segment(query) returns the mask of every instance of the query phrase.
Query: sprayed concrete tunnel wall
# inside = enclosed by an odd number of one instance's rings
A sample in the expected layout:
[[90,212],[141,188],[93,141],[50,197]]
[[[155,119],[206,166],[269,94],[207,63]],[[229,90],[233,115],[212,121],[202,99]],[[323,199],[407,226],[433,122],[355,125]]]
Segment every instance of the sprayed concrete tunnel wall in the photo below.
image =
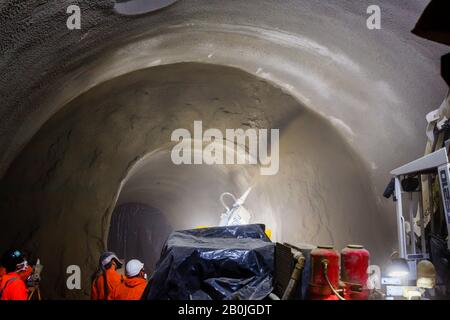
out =
[[[111,1],[82,2],[83,26],[79,32],[65,29],[65,3],[37,5],[35,1],[19,4],[12,1],[1,4],[3,33],[0,83],[2,102],[0,113],[1,182],[0,207],[4,232],[0,234],[0,247],[21,246],[40,255],[46,267],[43,286],[49,298],[88,298],[90,273],[94,271],[99,253],[106,245],[110,216],[116,204],[140,201],[157,208],[166,215],[174,228],[214,224],[222,211],[217,198],[223,190],[241,194],[250,183],[256,182],[247,204],[257,222],[264,222],[274,230],[275,240],[296,243],[333,243],[339,248],[350,242],[361,242],[371,251],[374,262],[380,263],[395,247],[395,223],[392,204],[380,196],[389,176],[389,170],[423,153],[425,138],[425,114],[439,105],[445,93],[445,85],[439,75],[439,58],[445,48],[418,39],[409,33],[426,4],[422,1],[397,2],[380,1],[385,17],[382,30],[372,31],[365,28],[367,1],[215,1],[185,0],[152,14],[135,17],[124,17],[114,14]],[[253,167],[221,166],[198,168],[168,164],[169,134],[176,128],[191,128],[194,120],[203,120],[204,128],[280,128],[280,172],[274,176],[260,177]],[[83,272],[82,292],[65,289],[65,268],[71,264],[81,265]],[[24,21],[28,28],[21,28],[16,21]]]
[[[254,190],[248,200],[247,207],[254,215],[252,221],[264,223],[274,231],[274,241],[333,243],[342,246],[351,241],[370,243],[370,248],[380,252],[381,244],[374,224],[366,221],[379,222],[377,209],[364,175],[363,164],[333,127],[281,90],[266,82],[237,69],[201,64],[175,64],[137,71],[102,84],[79,97],[59,112],[39,131],[10,168],[2,181],[1,212],[21,212],[20,216],[10,215],[5,217],[5,225],[33,225],[29,234],[18,234],[10,241],[11,234],[2,233],[2,243],[15,243],[40,253],[44,261],[51,261],[53,256],[61,257],[64,262],[83,266],[88,270],[95,269],[97,254],[104,248],[111,213],[116,204],[133,201],[148,204],[164,213],[173,229],[217,224],[222,210],[219,200],[220,193],[228,191],[238,195],[254,183]],[[164,151],[174,128],[191,128],[195,119],[202,119],[205,127],[218,128],[281,128],[280,149],[281,168],[278,175],[263,177],[254,169],[235,165],[193,166],[172,164],[169,151]],[[59,274],[62,264],[56,263],[46,267],[47,274]],[[58,279],[47,279],[56,287]],[[137,168],[129,172],[135,163]]]

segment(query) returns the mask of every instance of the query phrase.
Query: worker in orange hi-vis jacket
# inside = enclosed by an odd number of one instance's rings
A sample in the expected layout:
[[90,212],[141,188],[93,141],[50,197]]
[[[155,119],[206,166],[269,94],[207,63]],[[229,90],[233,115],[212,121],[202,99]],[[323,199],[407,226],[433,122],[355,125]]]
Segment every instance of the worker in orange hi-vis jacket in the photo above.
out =
[[128,262],[125,269],[127,277],[124,280],[119,286],[117,286],[112,295],[112,300],[140,300],[147,285],[146,274],[144,270],[144,264],[138,260],[134,259]]
[[118,257],[112,252],[106,252],[101,255],[99,263],[99,269],[93,278],[92,286],[91,291],[91,300],[111,300],[112,293],[117,286],[123,281],[123,277],[116,271],[122,267],[122,263],[120,262]]
[[28,291],[25,283],[20,274],[29,269],[28,264],[22,252],[18,250],[14,249],[15,250],[8,250],[2,257],[0,263],[6,272],[6,274],[1,275],[0,286],[0,300],[28,300]]

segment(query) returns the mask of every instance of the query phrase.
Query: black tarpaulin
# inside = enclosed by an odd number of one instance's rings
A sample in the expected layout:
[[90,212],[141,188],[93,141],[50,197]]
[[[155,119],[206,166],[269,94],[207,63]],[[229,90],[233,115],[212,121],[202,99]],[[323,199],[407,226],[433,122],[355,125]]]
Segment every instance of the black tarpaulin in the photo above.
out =
[[252,225],[219,227],[178,231],[172,233],[165,244],[161,257],[145,291],[142,299],[201,300],[219,300],[242,299],[249,300],[265,298],[272,290],[272,278],[274,266],[274,245],[266,235],[264,231],[264,225]]

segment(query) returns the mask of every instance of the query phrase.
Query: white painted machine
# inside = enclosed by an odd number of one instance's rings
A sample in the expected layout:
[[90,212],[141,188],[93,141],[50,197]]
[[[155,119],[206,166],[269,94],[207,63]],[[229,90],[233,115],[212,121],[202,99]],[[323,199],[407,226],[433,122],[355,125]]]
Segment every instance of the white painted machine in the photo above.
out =
[[450,290],[450,283],[446,280],[450,274],[450,240],[449,236],[450,232],[450,165],[449,161],[450,149],[450,93],[439,108],[429,113],[426,118],[428,123],[427,132],[428,140],[424,156],[397,168],[390,172],[393,177],[384,194],[386,198],[393,194],[396,205],[397,231],[398,237],[398,260],[406,261],[409,268],[409,276],[407,280],[417,280],[417,266],[420,261],[431,260],[436,266],[437,272],[441,271],[444,291]]
[[[396,204],[399,257],[409,260],[420,260],[429,258],[426,247],[425,241],[425,237],[421,237],[420,252],[417,251],[416,238],[416,227],[420,228],[420,235],[425,234],[425,225],[426,223],[423,211],[423,196],[419,181],[421,181],[422,175],[436,174],[439,179],[444,207],[445,216],[448,230],[450,231],[450,199],[449,184],[450,180],[448,152],[450,139],[445,147],[402,166],[391,171],[391,173],[394,177],[395,188],[394,192]],[[417,187],[405,191],[406,183],[402,183],[413,177],[418,179]],[[404,214],[404,206],[405,194],[409,194],[409,210],[406,222]],[[418,193],[418,202],[416,207],[413,198],[412,193]],[[447,238],[447,248],[450,249],[450,242]],[[418,218],[414,217],[418,210]],[[407,241],[408,233],[411,238]],[[429,198],[429,202],[434,201]]]

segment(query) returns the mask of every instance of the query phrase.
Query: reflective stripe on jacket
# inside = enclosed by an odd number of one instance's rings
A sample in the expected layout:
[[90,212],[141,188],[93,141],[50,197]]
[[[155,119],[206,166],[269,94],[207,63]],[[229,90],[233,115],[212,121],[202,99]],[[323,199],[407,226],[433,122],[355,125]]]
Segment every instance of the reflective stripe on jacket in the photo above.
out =
[[0,286],[0,300],[28,300],[28,291],[24,282],[17,273],[12,272],[2,276]]

